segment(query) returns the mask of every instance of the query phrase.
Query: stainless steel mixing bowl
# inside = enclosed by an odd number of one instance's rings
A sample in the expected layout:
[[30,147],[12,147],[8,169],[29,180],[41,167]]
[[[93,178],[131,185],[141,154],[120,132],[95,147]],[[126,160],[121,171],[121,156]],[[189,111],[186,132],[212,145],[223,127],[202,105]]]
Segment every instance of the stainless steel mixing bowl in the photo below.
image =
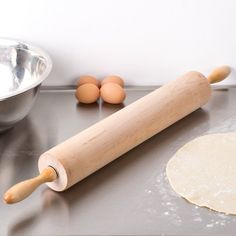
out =
[[34,102],[40,86],[42,82],[49,74],[52,67],[52,63],[50,58],[45,52],[40,49],[19,41],[6,39],[0,39],[0,133],[12,127],[16,123],[24,118],[29,112]]

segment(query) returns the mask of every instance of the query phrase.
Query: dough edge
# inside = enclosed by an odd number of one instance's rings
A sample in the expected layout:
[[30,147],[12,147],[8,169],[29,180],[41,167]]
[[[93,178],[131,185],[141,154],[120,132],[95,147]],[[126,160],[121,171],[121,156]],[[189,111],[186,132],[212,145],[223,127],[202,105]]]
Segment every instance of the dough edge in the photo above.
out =
[[174,155],[171,157],[167,163],[166,168],[166,176],[169,183],[172,189],[175,193],[176,194],[185,200],[189,203],[193,204],[199,207],[208,208],[206,209],[211,210],[218,213],[223,213],[227,215],[236,215],[236,211],[225,211],[225,210],[221,208],[216,206],[212,206],[206,202],[205,203],[201,203],[197,201],[192,200],[191,198],[185,195],[185,194],[178,190],[178,188],[174,182],[172,181],[173,179],[171,176],[170,170],[171,168],[170,167],[175,159],[178,152],[179,153],[180,152],[188,146],[192,145],[192,144],[200,139],[207,137],[205,136],[210,136],[215,135],[213,136],[222,135],[234,135],[236,138],[236,132],[224,132],[220,133],[212,133],[199,136],[191,140],[186,143],[176,151]]

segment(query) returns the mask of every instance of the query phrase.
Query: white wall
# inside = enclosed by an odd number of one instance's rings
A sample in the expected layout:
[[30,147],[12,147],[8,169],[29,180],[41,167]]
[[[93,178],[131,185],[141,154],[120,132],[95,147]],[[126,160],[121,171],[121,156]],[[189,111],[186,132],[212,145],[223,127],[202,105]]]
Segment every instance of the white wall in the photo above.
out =
[[[128,85],[157,85],[162,84],[189,70],[197,70],[207,73],[215,66],[225,64],[236,66],[236,0],[230,0],[36,0],[1,0],[0,23],[0,36],[18,38],[42,47],[49,52],[53,60],[54,66],[52,74],[45,84],[51,85],[72,84],[75,77],[84,74],[91,74],[100,77],[110,74],[118,74],[124,77]],[[235,84],[234,72],[231,77],[226,83]]]

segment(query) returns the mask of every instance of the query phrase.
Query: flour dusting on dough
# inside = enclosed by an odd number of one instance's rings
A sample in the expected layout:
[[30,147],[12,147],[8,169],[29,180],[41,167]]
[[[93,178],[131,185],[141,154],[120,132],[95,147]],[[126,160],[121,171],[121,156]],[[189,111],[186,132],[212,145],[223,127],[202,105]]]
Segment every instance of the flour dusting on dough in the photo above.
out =
[[[236,137],[236,133],[223,133],[221,134],[212,134],[203,136],[195,139],[188,143],[178,150],[171,160],[168,162],[166,170],[167,177],[174,191],[189,201],[199,206],[207,207],[213,210],[229,214],[236,214]],[[210,227],[210,223],[209,225],[206,227]]]

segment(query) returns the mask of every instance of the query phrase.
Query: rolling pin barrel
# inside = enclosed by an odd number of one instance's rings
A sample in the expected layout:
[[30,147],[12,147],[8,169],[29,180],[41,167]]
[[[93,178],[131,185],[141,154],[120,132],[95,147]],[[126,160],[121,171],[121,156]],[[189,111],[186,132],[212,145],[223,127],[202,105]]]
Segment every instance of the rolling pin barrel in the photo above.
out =
[[107,164],[151,137],[202,106],[209,100],[211,92],[210,84],[206,78],[201,73],[195,72],[189,72],[181,77],[154,91],[133,103],[92,126],[53,148],[41,155],[38,163],[40,173],[49,166],[53,167],[58,174],[58,178],[52,182],[46,184],[55,191],[63,191]]

